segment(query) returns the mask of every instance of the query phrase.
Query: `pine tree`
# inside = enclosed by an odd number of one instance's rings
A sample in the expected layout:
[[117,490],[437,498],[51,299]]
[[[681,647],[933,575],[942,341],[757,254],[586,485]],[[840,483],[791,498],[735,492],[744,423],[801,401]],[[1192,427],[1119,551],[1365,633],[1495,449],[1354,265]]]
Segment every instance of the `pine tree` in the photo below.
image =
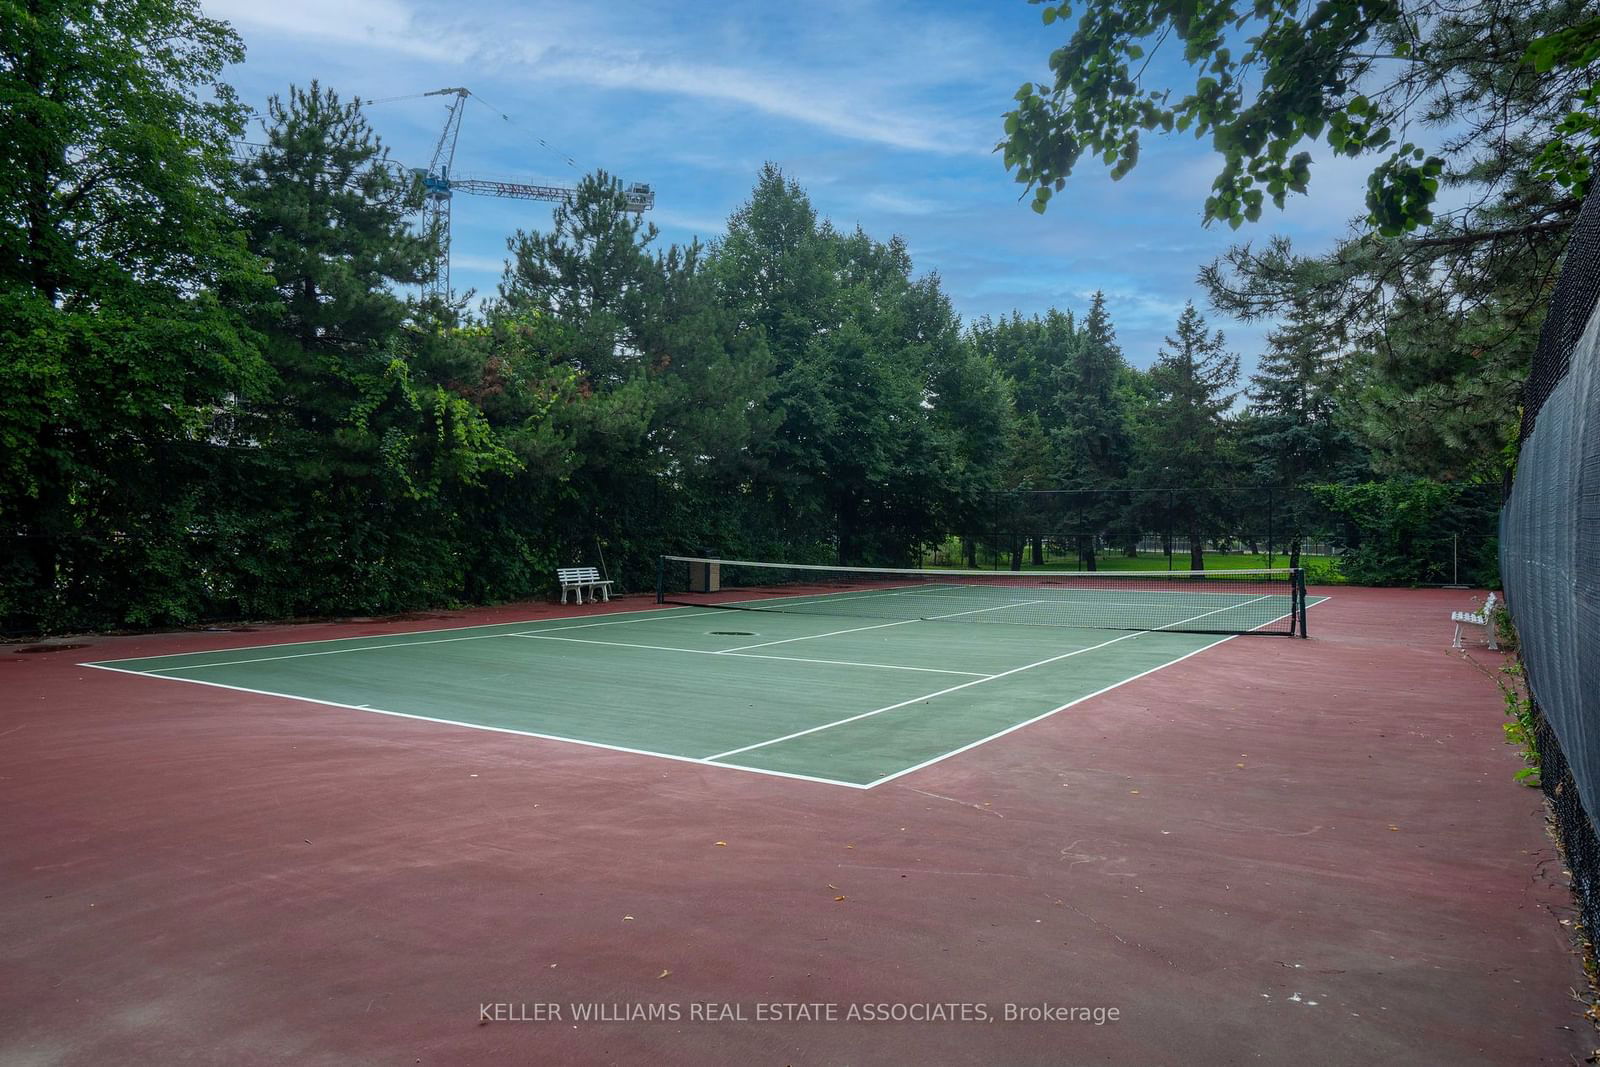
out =
[[1096,539],[1122,518],[1122,502],[1110,490],[1124,485],[1132,453],[1122,389],[1127,370],[1102,293],[1097,291],[1066,361],[1056,372],[1055,421],[1053,434],[1060,470],[1059,487],[1080,491],[1075,522],[1080,532],[1080,551],[1089,570],[1097,568]]
[[262,496],[274,502],[254,515],[252,532],[277,566],[300,574],[289,592],[302,600],[270,606],[276,610],[392,609],[452,595],[463,585],[457,564],[438,551],[439,525],[454,521],[440,495],[447,482],[475,479],[483,469],[507,469],[511,458],[491,440],[480,410],[412,363],[415,351],[433,352],[429,331],[408,330],[422,308],[395,290],[427,281],[436,265],[436,236],[412,230],[408,220],[421,202],[418,186],[393,165],[363,116],[359,100],[348,103],[314,83],[269,102],[265,145],[244,165],[237,191],[252,251],[264,260],[273,276],[277,301],[260,309],[257,326],[266,339],[265,356],[277,374],[270,400],[255,407],[253,431],[281,468],[257,477]]
[[605,390],[622,386],[639,366],[646,322],[645,304],[651,283],[661,277],[648,250],[658,235],[657,229],[630,210],[621,182],[602,171],[583,177],[571,201],[556,204],[549,232],[518,232],[507,241],[512,256],[501,285],[497,313],[521,314],[531,309],[562,323],[570,333],[565,359],[585,375],[592,389]]
[[1059,395],[1063,379],[1082,339],[1073,313],[1051,309],[1043,316],[1022,317],[1017,311],[1002,320],[979,319],[968,332],[969,342],[1011,380],[1017,422],[1009,437],[1008,452],[991,506],[980,517],[983,521],[968,532],[966,550],[968,561],[976,560],[975,533],[1003,533],[1009,538],[1012,569],[1021,569],[1024,547],[1031,547],[1033,564],[1043,565],[1045,538],[1056,532],[1055,497],[1041,497],[1040,492],[1061,488],[1063,467],[1054,430],[1060,423]]
[[760,496],[767,504],[771,525],[795,541],[795,550],[813,551],[829,541],[840,562],[903,562],[916,546],[940,534],[939,523],[970,512],[975,486],[999,460],[974,457],[968,446],[993,439],[981,423],[1006,418],[1007,396],[987,361],[968,363],[956,316],[936,277],[913,279],[911,259],[901,238],[878,242],[859,229],[847,234],[818,219],[806,193],[770,164],[762,170],[750,200],[730,218],[728,235],[715,256],[720,288],[740,328],[760,335],[771,355],[775,378],[771,403],[782,418],[763,451]]
[[[1268,346],[1251,378],[1242,446],[1258,485],[1295,490],[1312,483],[1340,482],[1364,474],[1367,460],[1339,414],[1341,354],[1304,304],[1296,305],[1286,322],[1268,334]],[[1274,528],[1294,536],[1304,532],[1312,517],[1308,493],[1284,493],[1282,508],[1271,517]]]
[[365,352],[390,345],[414,309],[393,287],[422,284],[436,268],[437,243],[433,235],[413,231],[408,219],[419,205],[419,190],[400,171],[366,121],[359,99],[347,104],[313,80],[308,90],[292,86],[287,102],[275,95],[269,102],[266,126],[267,144],[243,166],[238,197],[247,217],[252,250],[265,260],[275,280],[282,307],[266,326],[279,344],[279,354],[302,372],[330,366],[325,357],[360,363]]
[[836,233],[828,222],[819,222],[807,193],[773,163],[764,165],[750,199],[732,214],[716,257],[720,282],[727,304],[737,312],[741,329],[761,329],[781,375],[789,370],[818,332],[836,325],[840,314]]
[[1182,532],[1189,540],[1192,570],[1204,570],[1204,542],[1216,533],[1226,517],[1215,491],[1232,483],[1238,464],[1228,413],[1236,397],[1240,357],[1226,349],[1222,331],[1208,334],[1204,319],[1190,302],[1178,318],[1175,334],[1168,337],[1147,377],[1154,398],[1142,415],[1140,429],[1139,483],[1171,489],[1168,521],[1171,532]]

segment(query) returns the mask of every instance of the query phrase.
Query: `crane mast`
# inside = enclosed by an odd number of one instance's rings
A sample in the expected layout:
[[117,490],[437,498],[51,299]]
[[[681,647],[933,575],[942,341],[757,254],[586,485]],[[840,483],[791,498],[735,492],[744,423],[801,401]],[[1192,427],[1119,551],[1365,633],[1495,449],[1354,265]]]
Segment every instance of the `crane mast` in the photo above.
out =
[[[453,297],[450,275],[451,203],[455,192],[528,200],[571,202],[577,191],[572,187],[550,184],[532,184],[480,179],[455,179],[451,173],[466,102],[471,93],[465,87],[450,87],[419,94],[423,96],[451,96],[445,125],[436,144],[428,168],[413,170],[424,191],[424,208],[429,224],[439,235],[441,261],[425,294],[449,302]],[[639,213],[654,206],[654,191],[648,184],[632,183],[625,190],[628,210]]]

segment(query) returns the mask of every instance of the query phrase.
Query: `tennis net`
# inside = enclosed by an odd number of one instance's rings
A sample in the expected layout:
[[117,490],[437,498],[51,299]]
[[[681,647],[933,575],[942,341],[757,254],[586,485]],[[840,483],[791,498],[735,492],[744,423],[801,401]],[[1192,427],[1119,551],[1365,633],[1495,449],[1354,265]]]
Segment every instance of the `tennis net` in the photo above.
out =
[[657,603],[726,609],[891,619],[1231,634],[1252,633],[1305,636],[1305,583],[1300,569],[1181,571],[1026,572],[857,568],[730,560],[670,555],[659,558]]

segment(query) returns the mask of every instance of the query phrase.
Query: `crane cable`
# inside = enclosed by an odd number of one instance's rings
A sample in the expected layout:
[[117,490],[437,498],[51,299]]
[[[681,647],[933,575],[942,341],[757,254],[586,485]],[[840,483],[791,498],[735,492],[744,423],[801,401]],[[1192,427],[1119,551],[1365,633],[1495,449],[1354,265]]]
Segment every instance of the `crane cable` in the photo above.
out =
[[[476,93],[468,90],[467,96],[477,101],[507,123],[515,127],[523,134],[533,140],[543,148],[563,161],[569,168],[578,169],[578,165],[573,157],[520,124],[511,116]],[[360,101],[364,104],[375,105],[422,98],[435,95],[435,91]]]

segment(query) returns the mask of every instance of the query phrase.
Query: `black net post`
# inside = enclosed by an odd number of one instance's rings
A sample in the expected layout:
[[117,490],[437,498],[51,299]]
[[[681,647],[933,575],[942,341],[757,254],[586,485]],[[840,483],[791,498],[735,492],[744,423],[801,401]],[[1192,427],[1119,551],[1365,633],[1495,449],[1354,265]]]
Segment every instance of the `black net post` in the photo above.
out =
[[657,558],[656,579],[656,604],[664,604],[666,597],[665,580],[666,555],[662,555]]
[[1299,620],[1299,636],[1303,639],[1308,637],[1307,623],[1308,617],[1305,573],[1303,569],[1297,567],[1293,570]]

